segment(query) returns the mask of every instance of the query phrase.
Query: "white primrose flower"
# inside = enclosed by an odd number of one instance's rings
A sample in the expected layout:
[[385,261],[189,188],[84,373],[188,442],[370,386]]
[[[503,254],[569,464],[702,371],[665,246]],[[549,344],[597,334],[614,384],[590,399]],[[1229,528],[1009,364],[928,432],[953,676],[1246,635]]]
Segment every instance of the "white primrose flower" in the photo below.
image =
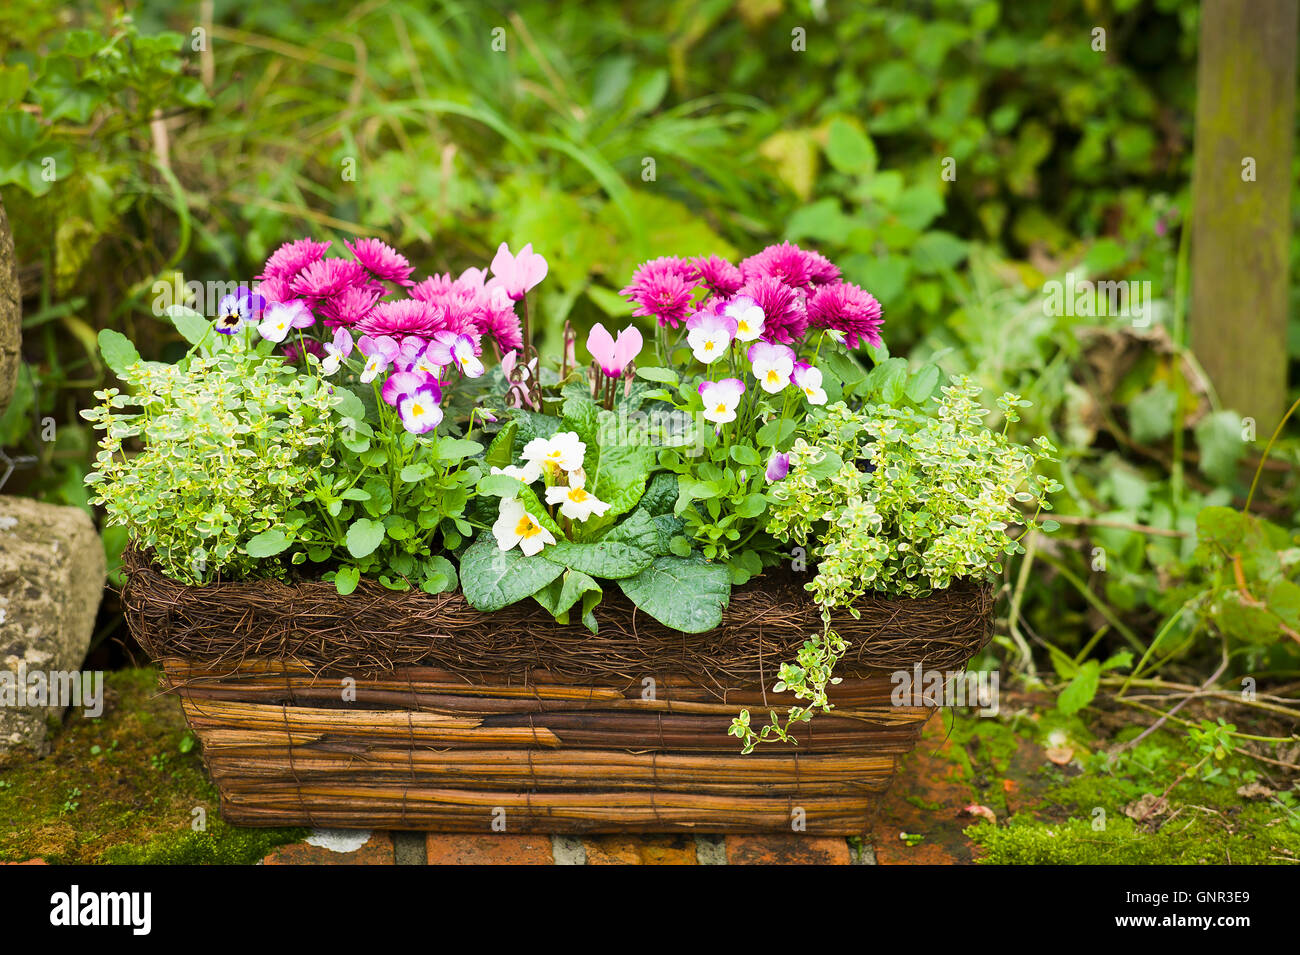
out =
[[610,505],[597,499],[594,495],[586,491],[581,480],[575,480],[576,475],[572,475],[569,486],[556,485],[546,489],[546,503],[550,505],[560,505],[560,513],[569,519],[585,522],[594,514],[599,517],[604,515]]
[[521,456],[524,460],[544,469],[548,467],[569,472],[582,467],[586,446],[574,431],[556,433],[552,438],[536,438],[529,442],[523,449]]
[[546,544],[555,544],[556,540],[552,534],[527,512],[523,503],[518,498],[506,498],[501,501],[498,520],[493,524],[493,532],[500,550],[507,551],[517,545],[526,556],[533,556],[540,552]]
[[541,467],[535,463],[529,462],[522,466],[508,465],[504,468],[493,466],[490,470],[491,475],[502,474],[515,478],[525,484],[530,484],[541,478]]

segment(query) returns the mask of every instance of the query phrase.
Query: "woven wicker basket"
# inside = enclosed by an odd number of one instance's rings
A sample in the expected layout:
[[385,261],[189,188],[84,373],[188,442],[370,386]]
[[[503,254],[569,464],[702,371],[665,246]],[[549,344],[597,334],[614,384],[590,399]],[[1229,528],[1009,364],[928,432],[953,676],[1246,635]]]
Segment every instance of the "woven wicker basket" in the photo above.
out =
[[992,596],[988,587],[959,588],[919,601],[865,601],[861,618],[836,623],[853,648],[837,670],[847,678],[831,693],[837,709],[797,728],[798,748],[775,743],[743,757],[726,729],[742,705],[760,722],[794,701],[769,691],[776,669],[816,627],[816,612],[794,581],[761,579],[735,591],[721,628],[693,636],[668,630],[613,595],[599,608],[600,635],[558,624],[523,603],[488,616],[472,610],[456,595],[397,594],[366,582],[346,599],[322,582],[256,582],[187,587],[161,576],[140,555],[128,554],[123,604],[134,636],[162,664],[164,688],[178,694],[231,823],[253,826],[290,825],[480,832],[785,831],[801,820],[810,834],[862,833],[901,756],[913,748],[932,708],[891,705],[889,670],[913,667],[959,668],[989,640]]

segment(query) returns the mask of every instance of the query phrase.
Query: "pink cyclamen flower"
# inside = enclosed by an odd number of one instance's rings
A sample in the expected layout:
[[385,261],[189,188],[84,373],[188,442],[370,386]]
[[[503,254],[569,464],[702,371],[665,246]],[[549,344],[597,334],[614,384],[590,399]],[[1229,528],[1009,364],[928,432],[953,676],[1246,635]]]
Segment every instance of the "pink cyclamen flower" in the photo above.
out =
[[694,292],[694,270],[690,264],[678,257],[662,257],[643,263],[634,273],[631,283],[619,292],[635,305],[633,316],[654,316],[661,326],[678,328],[687,316]]
[[726,354],[738,330],[737,320],[726,313],[721,302],[705,310],[698,311],[687,320],[687,340],[695,358],[705,364],[710,364]]
[[345,241],[344,245],[367,270],[379,280],[405,286],[414,285],[410,278],[413,268],[406,257],[378,239],[368,238],[351,243]]
[[426,433],[436,428],[443,418],[443,413],[439,404],[441,397],[435,386],[429,387],[421,387],[398,402],[398,414],[404,428],[410,433],[419,434]]
[[359,330],[370,336],[390,336],[417,335],[430,336],[441,327],[441,318],[438,310],[428,303],[417,299],[402,299],[381,302],[356,325]]
[[823,375],[820,370],[804,362],[795,362],[792,377],[794,383],[804,394],[809,403],[815,405],[825,404],[828,398],[827,394],[823,387]]
[[288,282],[309,265],[320,260],[331,245],[330,241],[317,243],[307,237],[299,240],[281,245],[264,263],[262,274],[257,277],[262,280],[279,279]]
[[263,318],[257,328],[263,338],[278,343],[283,342],[293,329],[310,327],[316,321],[306,303],[301,300],[293,300],[289,302],[271,304],[263,314]]
[[622,376],[630,363],[637,357],[643,346],[643,338],[636,326],[629,326],[619,332],[616,340],[599,322],[593,326],[586,343],[587,349],[607,377],[616,378]]
[[788,474],[790,466],[790,459],[788,453],[773,451],[766,466],[765,475],[767,483],[775,483],[784,479]]
[[842,334],[847,345],[851,348],[857,348],[864,342],[877,347],[882,341],[879,330],[883,324],[881,305],[872,295],[855,285],[847,283],[838,283],[818,288],[809,299],[807,306],[807,319],[812,326],[831,330]]
[[439,366],[453,365],[466,377],[474,378],[481,377],[486,369],[476,353],[478,343],[475,336],[444,331],[435,334],[425,353],[428,358]]
[[367,286],[369,279],[368,273],[358,261],[336,258],[328,258],[311,263],[302,269],[290,283],[290,290],[296,295],[315,300],[329,299],[349,288]]
[[730,262],[716,255],[694,257],[690,261],[691,277],[707,286],[711,293],[718,296],[730,296],[738,290],[744,281],[741,270]]
[[347,329],[341,327],[336,329],[332,341],[324,344],[325,357],[322,362],[321,368],[322,374],[329,376],[337,372],[343,360],[349,356],[353,349],[353,338]]
[[533,252],[531,243],[526,244],[517,255],[511,255],[507,244],[502,242],[491,264],[491,270],[511,299],[517,301],[523,298],[527,292],[536,286],[546,277],[548,270],[547,262],[541,255]]
[[771,245],[740,263],[740,269],[747,283],[760,278],[772,277],[791,287],[805,289],[837,280],[840,275],[839,269],[823,256],[815,252],[804,250],[791,243],[784,243],[777,245]]
[[363,336],[357,344],[358,349],[367,359],[360,376],[361,383],[371,383],[380,373],[385,372],[398,353],[398,344],[392,337],[382,336],[375,338]]
[[704,381],[698,387],[704,406],[702,414],[705,419],[716,424],[728,423],[736,419],[739,402],[746,389],[745,385],[740,379],[730,378],[716,382]]
[[750,346],[747,355],[752,365],[753,374],[763,389],[770,394],[775,394],[789,385],[794,371],[795,352],[787,346],[763,341],[759,341]]
[[762,311],[764,318],[762,337],[769,341],[788,344],[802,339],[807,332],[808,320],[801,292],[772,276],[750,280],[741,288],[741,294],[753,299]]

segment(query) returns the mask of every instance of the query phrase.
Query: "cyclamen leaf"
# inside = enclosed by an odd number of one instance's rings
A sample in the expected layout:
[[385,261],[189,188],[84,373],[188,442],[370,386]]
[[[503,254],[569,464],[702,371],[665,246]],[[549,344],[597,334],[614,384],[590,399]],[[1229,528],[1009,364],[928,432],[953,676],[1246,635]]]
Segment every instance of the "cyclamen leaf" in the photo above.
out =
[[485,530],[464,553],[460,561],[460,577],[465,598],[476,609],[487,613],[498,610],[536,593],[562,574],[565,568],[538,555],[529,558],[516,548],[506,551],[500,550],[493,535]]
[[618,581],[621,589],[636,606],[667,626],[685,633],[700,633],[713,629],[721,623],[723,609],[730,603],[730,574],[726,565],[709,563],[699,556],[688,557],[666,556],[658,558],[637,576]]

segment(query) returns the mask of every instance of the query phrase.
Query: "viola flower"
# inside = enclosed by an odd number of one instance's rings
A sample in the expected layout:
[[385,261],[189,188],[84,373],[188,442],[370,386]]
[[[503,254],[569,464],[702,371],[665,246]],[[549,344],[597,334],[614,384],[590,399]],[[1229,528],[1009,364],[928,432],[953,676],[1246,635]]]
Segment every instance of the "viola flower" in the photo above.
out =
[[409,277],[413,269],[406,257],[378,239],[368,238],[351,243],[344,241],[345,248],[373,275],[380,280],[404,286],[410,286],[414,284]]
[[694,313],[687,321],[687,341],[691,348],[695,358],[705,364],[710,364],[725,355],[738,331],[738,322],[721,308],[711,308]]
[[398,353],[398,343],[389,336],[381,336],[374,338],[363,336],[357,344],[358,349],[367,360],[360,375],[360,382],[370,384],[381,372],[385,372]]
[[747,281],[740,294],[750,297],[761,308],[764,318],[762,337],[769,341],[788,344],[805,336],[808,325],[808,318],[799,292],[775,277],[766,276]]
[[753,343],[746,354],[752,365],[753,374],[764,390],[770,394],[778,393],[790,383],[794,370],[795,352],[787,346],[762,341]]
[[335,331],[332,342],[325,343],[323,347],[326,355],[322,362],[321,370],[324,375],[329,376],[337,372],[343,360],[349,356],[353,349],[353,339],[347,329],[339,327]]
[[263,338],[278,343],[283,342],[292,329],[310,327],[316,320],[303,300],[294,300],[286,303],[277,303],[267,308],[258,329]]
[[602,324],[598,323],[593,326],[586,343],[587,349],[595,361],[599,364],[604,375],[611,378],[621,377],[643,347],[643,339],[639,330],[631,325],[619,332],[615,340]]
[[815,405],[824,405],[827,400],[827,394],[822,386],[824,376],[820,370],[804,362],[796,362],[794,366],[793,377],[794,384],[802,391],[810,404]]
[[581,480],[576,481],[571,478],[568,486],[553,486],[546,489],[546,503],[550,505],[560,505],[559,512],[571,520],[586,522],[592,515],[603,516],[611,504],[599,500],[585,489]]
[[790,458],[788,453],[774,451],[770,457],[765,470],[765,476],[767,483],[775,483],[784,479],[788,474],[790,466]]
[[413,395],[419,390],[437,386],[436,381],[421,373],[413,371],[396,371],[388,376],[381,389],[381,397],[388,404],[395,407],[399,405],[402,400]]
[[437,310],[427,302],[416,299],[400,299],[400,300],[380,302],[366,317],[357,323],[357,329],[371,336],[402,336],[417,335],[428,337],[441,328],[441,321]]
[[506,498],[501,501],[498,518],[492,529],[500,550],[507,551],[517,545],[525,556],[533,556],[540,552],[546,544],[556,544],[556,538],[526,511],[524,504],[516,498]]
[[791,288],[804,289],[838,280],[840,272],[828,259],[818,253],[804,250],[791,243],[784,243],[777,245],[771,245],[740,263],[740,269],[747,284],[761,278],[774,278]]
[[730,378],[718,382],[704,381],[698,387],[704,404],[703,417],[707,420],[716,424],[728,423],[736,419],[739,402],[746,389],[745,385],[740,379]]
[[509,297],[515,301],[522,299],[526,293],[540,283],[547,276],[548,268],[546,259],[533,251],[531,243],[526,244],[517,255],[511,255],[507,244],[502,242],[491,264],[492,275],[499,281]]
[[541,477],[541,467],[533,462],[528,462],[524,466],[508,465],[504,468],[494,466],[489,469],[492,475],[501,474],[514,478],[525,484],[531,484]]
[[267,304],[266,299],[260,294],[241,286],[236,292],[224,296],[219,303],[216,324],[217,332],[224,334],[233,334],[246,324],[259,322]]
[[411,394],[401,399],[398,404],[398,414],[405,430],[414,434],[423,434],[436,428],[443,418],[443,413],[439,405],[440,397],[435,385],[419,388]]
[[536,438],[526,444],[520,455],[524,461],[535,464],[550,473],[574,471],[582,466],[586,447],[575,432],[557,432],[550,438]]
[[809,299],[807,307],[808,322],[813,326],[841,333],[848,347],[857,349],[863,342],[878,347],[882,341],[879,330],[883,324],[881,305],[871,294],[851,283],[839,283],[819,287]]
[[482,362],[476,354],[477,340],[474,336],[444,331],[435,334],[425,353],[428,358],[440,366],[453,365],[466,377],[475,378],[482,376],[485,370]]
[[365,269],[358,261],[336,258],[328,258],[313,262],[301,270],[290,282],[290,290],[297,295],[316,300],[329,299],[352,287],[365,287],[368,283],[368,276]]
[[741,270],[730,262],[716,255],[694,257],[690,260],[691,276],[695,281],[702,282],[715,296],[730,296],[738,290],[744,281]]
[[262,273],[258,278],[263,280],[280,279],[287,283],[308,266],[322,259],[332,243],[328,241],[318,243],[307,237],[299,240],[281,245],[267,260],[263,267]]
[[642,264],[633,274],[632,282],[619,292],[635,305],[633,316],[654,316],[661,326],[678,328],[686,318],[694,291],[694,270],[688,263],[678,257],[661,257]]
[[739,295],[725,304],[724,313],[736,323],[735,338],[742,342],[752,342],[760,336],[764,329],[764,313],[755,300],[747,295]]

